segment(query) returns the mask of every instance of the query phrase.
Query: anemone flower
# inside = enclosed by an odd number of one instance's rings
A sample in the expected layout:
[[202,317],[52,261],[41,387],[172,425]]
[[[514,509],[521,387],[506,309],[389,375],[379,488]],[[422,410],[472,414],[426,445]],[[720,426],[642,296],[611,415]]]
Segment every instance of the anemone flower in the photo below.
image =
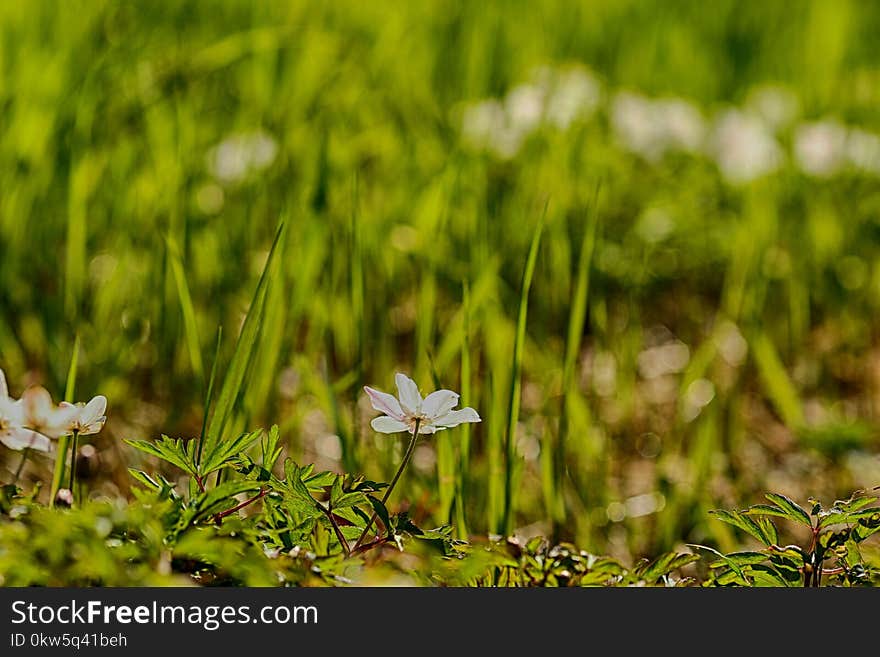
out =
[[419,434],[430,434],[465,423],[480,422],[481,418],[473,408],[468,407],[457,410],[453,410],[459,401],[459,394],[449,390],[442,389],[433,392],[423,399],[415,382],[404,374],[398,372],[395,376],[399,397],[365,386],[365,390],[369,397],[373,408],[385,414],[371,420],[371,427],[379,433],[414,432],[417,424]]
[[100,394],[87,403],[72,404],[67,402],[61,402],[60,407],[64,412],[72,414],[66,428],[68,433],[75,433],[80,436],[97,434],[101,431],[106,421],[107,398]]
[[20,401],[23,411],[23,420],[25,426],[51,439],[56,439],[63,435],[67,435],[73,432],[72,426],[79,409],[70,405],[63,407],[54,405],[49,392],[41,386],[34,386],[25,390]]
[[[419,434],[430,434],[465,423],[480,422],[481,418],[473,408],[468,407],[457,410],[453,410],[459,401],[459,394],[449,390],[437,390],[423,399],[415,382],[404,374],[398,372],[395,376],[398,392],[398,397],[365,386],[365,390],[369,397],[373,408],[385,414],[372,420],[371,425],[374,430],[381,433],[394,433],[406,431],[412,434],[402,462],[382,498],[381,505],[385,504],[412,456]],[[347,545],[343,546],[346,554],[355,553],[369,548],[370,544],[363,544],[379,514],[375,510],[354,546],[349,550]]]

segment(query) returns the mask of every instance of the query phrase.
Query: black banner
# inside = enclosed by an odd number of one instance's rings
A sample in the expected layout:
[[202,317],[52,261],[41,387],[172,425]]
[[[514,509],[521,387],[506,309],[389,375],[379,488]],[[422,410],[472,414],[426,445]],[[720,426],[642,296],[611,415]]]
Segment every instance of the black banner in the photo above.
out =
[[[100,651],[109,654],[183,654],[184,649],[208,650],[217,656],[255,650],[271,654],[317,648],[325,654],[419,651],[435,646],[441,652],[476,648],[516,650],[551,647],[616,645],[618,649],[680,647],[683,640],[705,645],[736,641],[768,647],[791,648],[805,640],[813,649],[823,640],[822,626],[846,615],[846,627],[868,629],[876,617],[880,597],[868,590],[578,589],[350,588],[321,589],[141,588],[120,589],[0,588],[0,655],[24,654],[36,650],[65,654]],[[848,650],[874,635],[845,632]]]

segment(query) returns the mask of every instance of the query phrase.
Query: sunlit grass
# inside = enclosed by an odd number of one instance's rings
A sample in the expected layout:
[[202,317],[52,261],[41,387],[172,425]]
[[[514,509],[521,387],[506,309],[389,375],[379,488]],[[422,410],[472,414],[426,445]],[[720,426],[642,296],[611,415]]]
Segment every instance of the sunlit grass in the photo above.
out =
[[[808,2],[796,15],[772,3],[719,2],[712,13],[636,2],[546,3],[421,3],[391,8],[382,3],[161,3],[144,8],[124,3],[7,3],[0,7],[0,137],[0,364],[17,394],[29,383],[106,393],[114,411],[103,434],[94,438],[103,473],[86,485],[91,496],[130,497],[128,467],[140,457],[122,441],[201,436],[208,454],[219,437],[278,423],[285,456],[389,481],[406,447],[372,433],[362,386],[383,383],[398,369],[424,383],[458,390],[485,422],[420,444],[397,493],[416,517],[454,523],[460,537],[497,533],[549,534],[627,559],[701,540],[731,550],[737,538],[705,511],[752,503],[769,487],[795,497],[835,497],[880,484],[877,451],[878,178],[847,154],[830,174],[812,175],[797,159],[798,126],[834,119],[853,131],[879,132],[880,72],[867,36],[880,30],[880,10],[867,4]],[[651,139],[641,151],[621,136],[614,101],[624,92],[649,99],[682,98],[702,116],[708,133],[725,111],[747,112],[755,92],[770,84],[795,96],[799,114],[772,136],[782,155],[768,174],[736,180],[712,144],[691,151]],[[528,125],[500,148],[468,142],[461,125],[467,109],[487,100],[505,106],[514,89],[531,84],[539,68],[589,71],[601,87],[592,110],[566,124],[512,112]],[[46,502],[60,486],[66,463],[33,455],[22,472],[29,486],[44,480]],[[11,480],[21,455],[2,449],[0,479]]]

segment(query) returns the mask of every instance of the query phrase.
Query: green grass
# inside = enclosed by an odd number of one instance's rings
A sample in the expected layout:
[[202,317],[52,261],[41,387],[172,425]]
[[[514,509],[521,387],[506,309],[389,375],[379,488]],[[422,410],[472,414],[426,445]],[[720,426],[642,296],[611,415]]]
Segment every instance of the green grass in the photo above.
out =
[[[805,2],[797,13],[780,3],[721,1],[708,13],[697,4],[624,1],[466,3],[162,2],[145,5],[97,1],[0,4],[0,362],[14,394],[39,381],[60,398],[70,366],[80,399],[102,393],[110,399],[108,428],[94,439],[103,473],[88,484],[92,495],[130,496],[128,468],[146,465],[122,440],[204,436],[206,451],[223,436],[278,423],[286,455],[387,482],[400,460],[401,440],[371,432],[362,385],[390,389],[396,370],[412,375],[426,393],[438,386],[457,390],[484,422],[424,440],[394,497],[417,517],[456,523],[459,536],[515,531],[552,534],[624,559],[678,548],[684,543],[732,540],[703,511],[750,504],[770,487],[794,498],[838,496],[880,483],[875,397],[880,300],[880,197],[876,177],[848,170],[827,179],[808,177],[787,158],[777,173],[739,186],[726,181],[709,158],[675,153],[652,163],[622,148],[612,129],[609,100],[617,90],[687,98],[708,117],[728,106],[744,106],[760,84],[780,84],[798,97],[802,121],[830,117],[879,133],[880,73],[872,41],[880,26],[880,7],[860,2]],[[461,137],[462,108],[484,98],[501,98],[540,66],[563,68],[574,63],[594,71],[605,92],[596,116],[561,129],[541,127],[507,160],[474,148]],[[275,155],[236,178],[215,171],[216,147],[232,136],[270,135]],[[687,363],[654,378],[645,375],[653,349],[675,340],[688,346]],[[208,424],[206,344],[223,328]],[[52,481],[52,461],[34,454],[24,473],[28,485]],[[664,504],[648,514],[614,515],[639,495],[658,494]],[[21,456],[0,447],[0,481],[10,480]],[[549,209],[543,232],[535,229],[545,201]],[[778,138],[790,154],[791,130]]]

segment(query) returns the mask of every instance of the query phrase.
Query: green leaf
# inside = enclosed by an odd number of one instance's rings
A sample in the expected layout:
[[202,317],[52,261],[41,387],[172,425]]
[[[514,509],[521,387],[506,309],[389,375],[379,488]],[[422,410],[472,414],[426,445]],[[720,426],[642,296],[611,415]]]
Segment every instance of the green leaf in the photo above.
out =
[[[764,564],[760,564],[750,568],[748,574],[753,581],[755,586],[762,587],[791,587],[793,582],[785,577],[770,565]],[[801,579],[799,573],[793,581],[796,583]]]
[[127,444],[145,453],[155,456],[172,464],[194,476],[198,475],[190,445],[191,441],[185,441],[181,439],[172,439],[163,435],[160,440],[153,442],[138,440],[124,440]]
[[658,557],[641,568],[637,569],[637,574],[648,583],[655,583],[663,576],[688,564],[699,560],[699,555],[695,554],[685,554],[670,552]]
[[745,551],[726,554],[723,559],[720,559],[709,564],[709,568],[717,568],[723,566],[730,566],[732,562],[740,566],[748,566],[763,563],[768,560],[769,556],[763,552]]
[[264,434],[261,429],[250,433],[245,433],[232,440],[219,442],[215,443],[205,456],[201,466],[201,473],[203,477],[221,468],[225,465],[232,459],[246,450]]
[[337,502],[344,494],[342,483],[343,477],[337,476],[333,481],[330,494],[330,504],[331,508],[335,508],[338,506]]
[[742,567],[735,560],[729,559],[726,555],[711,547],[698,544],[688,544],[689,547],[701,549],[708,551],[714,554],[739,577],[742,581],[747,581]]
[[128,468],[129,473],[134,479],[148,488],[157,491],[161,490],[161,485],[153,479],[145,472],[134,468]]
[[264,315],[266,294],[269,278],[268,273],[279,250],[278,248],[284,228],[284,223],[280,222],[270,252],[256,288],[248,313],[243,325],[230,363],[225,376],[215,408],[207,429],[205,450],[210,454],[219,442],[223,441],[222,435],[243,386],[246,371],[256,349]]
[[279,446],[280,438],[280,432],[277,424],[272,426],[268,434],[261,443],[262,459],[262,467],[271,472],[274,468],[283,449]]
[[773,545],[779,539],[775,528],[771,523],[761,523],[757,522],[752,518],[739,511],[714,510],[709,512],[719,519],[744,531],[766,545]]
[[745,510],[745,513],[749,515],[770,516],[785,518],[789,518],[789,514],[778,507],[764,504],[756,504]]
[[791,499],[783,495],[775,493],[768,493],[764,496],[782,510],[786,512],[787,517],[812,529],[812,523],[809,513]]
[[196,498],[192,506],[195,512],[195,519],[197,519],[220,512],[235,506],[239,502],[234,496],[247,492],[256,491],[262,488],[258,482],[245,480],[225,482],[203,493]]
[[366,503],[366,497],[363,493],[357,492],[352,492],[350,493],[346,493],[339,497],[333,505],[334,511]]
[[372,496],[366,496],[374,511],[381,520],[387,532],[389,531],[391,526],[388,510],[381,500]]

